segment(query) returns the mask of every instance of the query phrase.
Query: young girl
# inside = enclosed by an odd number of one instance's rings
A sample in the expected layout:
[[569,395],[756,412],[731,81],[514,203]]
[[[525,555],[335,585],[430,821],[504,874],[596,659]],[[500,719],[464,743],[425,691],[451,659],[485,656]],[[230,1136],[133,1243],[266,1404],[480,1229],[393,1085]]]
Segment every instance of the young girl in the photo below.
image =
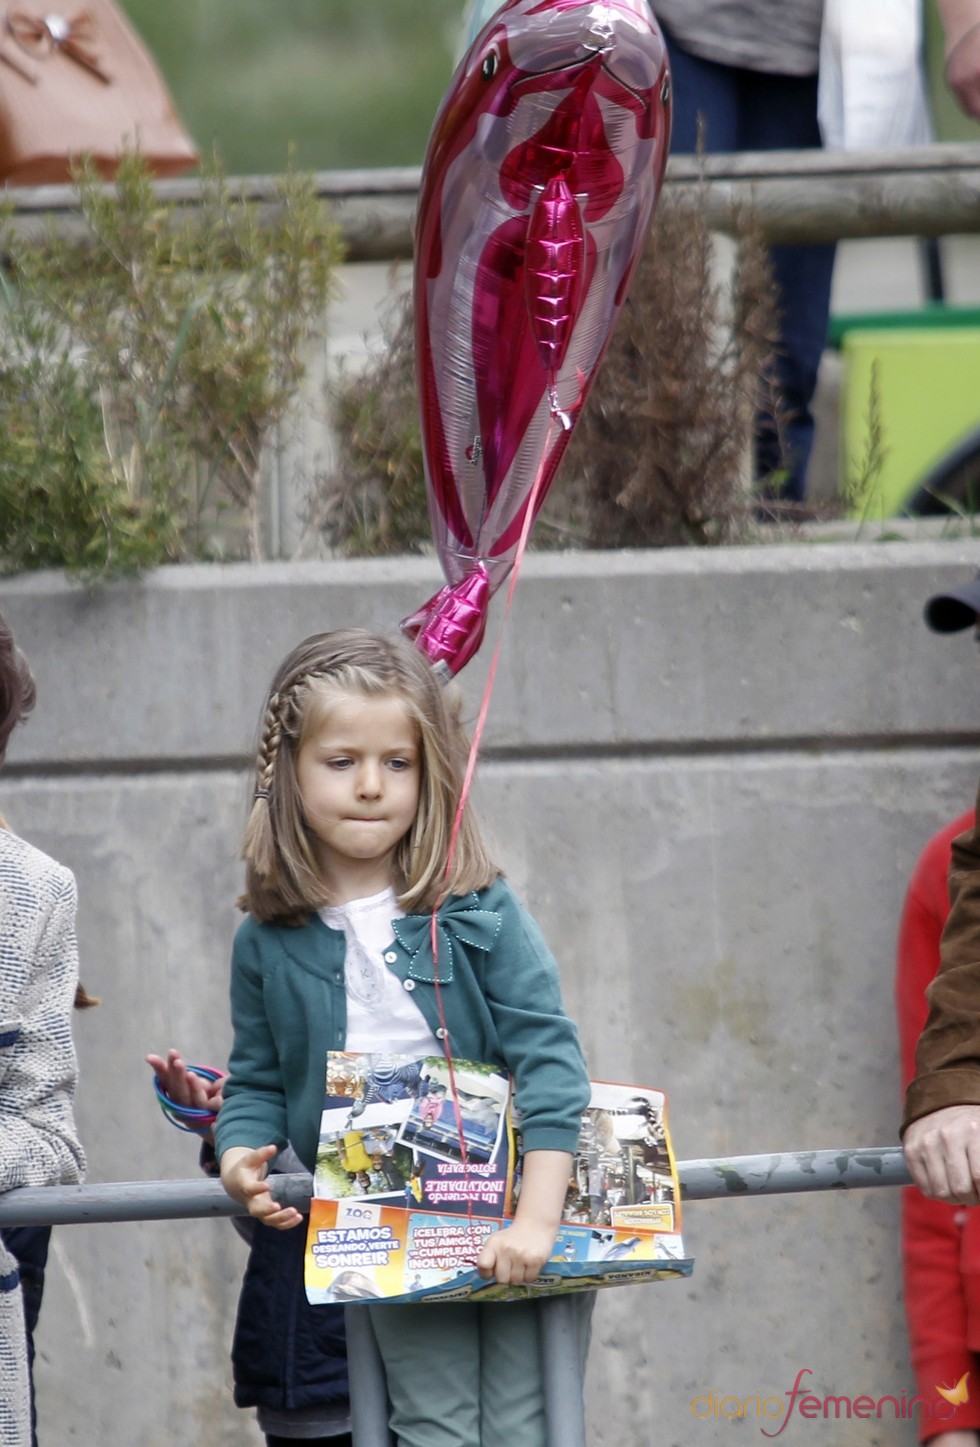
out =
[[[266,1176],[270,1161],[289,1139],[310,1171],[314,1168],[328,1050],[444,1055],[493,1063],[511,1072],[522,1117],[526,1153],[520,1201],[513,1224],[489,1238],[476,1261],[480,1275],[506,1283],[533,1282],[552,1251],[590,1086],[575,1029],[562,1010],[556,967],[539,933],[492,862],[468,809],[449,850],[467,754],[454,690],[444,690],[426,659],[407,642],[352,630],[316,635],[298,646],[279,667],[266,703],[258,752],[255,800],[245,835],[247,917],[236,935],[232,965],[233,1051],[216,1132],[222,1179],[229,1194],[265,1223],[283,1230],[301,1224],[299,1211],[275,1203]],[[544,1417],[536,1307],[531,1301],[505,1304],[381,1305],[368,1308],[385,1364],[394,1433],[403,1447],[543,1447]],[[437,908],[437,959],[430,944],[432,910]]]

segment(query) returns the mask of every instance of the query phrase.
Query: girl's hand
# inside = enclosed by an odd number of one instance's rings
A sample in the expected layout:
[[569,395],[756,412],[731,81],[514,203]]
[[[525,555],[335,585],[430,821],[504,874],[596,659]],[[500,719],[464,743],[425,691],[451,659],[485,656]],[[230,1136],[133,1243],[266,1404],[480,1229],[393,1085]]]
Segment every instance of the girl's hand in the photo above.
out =
[[525,1225],[515,1220],[514,1224],[491,1235],[485,1243],[477,1260],[478,1274],[485,1279],[495,1278],[500,1284],[529,1284],[536,1280],[552,1251],[556,1232],[554,1228],[541,1225]]
[[280,1206],[273,1196],[267,1180],[268,1166],[277,1153],[277,1148],[271,1144],[255,1150],[243,1147],[231,1147],[222,1154],[220,1161],[221,1180],[227,1193],[235,1200],[246,1207],[250,1215],[264,1224],[280,1230],[292,1229],[303,1221],[302,1214],[294,1207]]
[[486,1279],[493,1277],[502,1284],[529,1284],[535,1280],[552,1252],[565,1201],[573,1160],[569,1153],[551,1150],[531,1150],[525,1156],[520,1194],[513,1224],[488,1238],[477,1259],[477,1271]]
[[955,1429],[950,1431],[941,1433],[930,1439],[930,1447],[977,1447],[980,1442],[980,1435],[975,1430],[963,1429]]

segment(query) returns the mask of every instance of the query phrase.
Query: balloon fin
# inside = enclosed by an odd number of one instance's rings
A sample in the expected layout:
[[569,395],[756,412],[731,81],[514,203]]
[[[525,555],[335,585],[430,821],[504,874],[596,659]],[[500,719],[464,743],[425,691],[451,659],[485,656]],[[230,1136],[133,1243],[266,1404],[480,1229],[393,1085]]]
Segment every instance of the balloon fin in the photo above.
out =
[[482,563],[477,562],[472,570],[455,586],[446,586],[401,623],[401,629],[429,659],[437,670],[443,669],[453,676],[460,671],[480,647],[485,632],[490,596],[489,578]]

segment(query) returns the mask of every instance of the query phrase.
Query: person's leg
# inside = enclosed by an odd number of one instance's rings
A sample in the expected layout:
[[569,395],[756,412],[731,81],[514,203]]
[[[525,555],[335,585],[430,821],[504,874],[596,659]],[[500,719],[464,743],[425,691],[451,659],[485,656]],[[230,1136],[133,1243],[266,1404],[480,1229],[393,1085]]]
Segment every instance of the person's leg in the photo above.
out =
[[705,152],[728,152],[737,149],[738,96],[737,73],[730,68],[692,55],[677,43],[668,31],[664,29],[671,72],[672,117],[671,153],[692,154],[696,151],[700,134]]
[[302,1442],[302,1447],[353,1447],[353,1440],[349,1431],[338,1435],[332,1435],[328,1437],[306,1438],[285,1437],[277,1435],[265,1434],[266,1447],[295,1447],[298,1442]]
[[52,1227],[28,1227],[4,1228],[0,1235],[6,1247],[16,1259],[18,1264],[23,1302],[27,1345],[32,1437],[32,1447],[37,1447],[37,1420],[34,1378],[35,1343],[34,1334],[39,1318],[43,1295],[45,1271]]
[[481,1447],[479,1390],[481,1378],[479,1308],[464,1302],[441,1305],[402,1305],[368,1306],[371,1323],[385,1367],[391,1411],[390,1424],[399,1447]]
[[[676,153],[695,152],[699,139],[705,153],[784,149],[808,149],[821,146],[816,107],[816,78],[772,75],[723,65],[691,55],[664,30],[672,73],[673,119],[671,150]],[[819,365],[826,342],[835,247],[829,245],[772,247],[769,253],[780,300],[779,341],[771,380],[778,399],[776,407],[761,410],[756,427],[756,474],[761,477],[785,471],[788,475],[778,497],[792,501],[802,501],[814,429],[811,407]]]
[[778,491],[778,497],[795,503],[805,499],[806,476],[815,430],[812,406],[821,358],[826,347],[835,249],[833,245],[779,246],[771,248],[773,275],[780,299],[779,344],[773,364],[776,408],[761,411],[756,430],[756,474],[760,479],[785,470],[786,482]]
[[[764,409],[757,423],[756,472],[762,478],[785,469],[788,476],[778,498],[799,503],[804,498],[807,466],[813,442],[814,424],[811,408],[820,363],[826,344],[835,249],[833,244],[772,246],[770,256],[780,303],[779,342],[773,373],[778,399],[776,410]],[[817,115],[817,77],[780,76],[741,70],[739,74],[740,94],[737,149],[753,151],[812,149],[821,147]]]
[[478,1308],[480,1315],[480,1397],[481,1447],[545,1447],[546,1430],[538,1307],[535,1301],[488,1303]]
[[0,1443],[25,1444],[31,1441],[30,1389],[28,1372],[23,1297],[15,1258],[0,1243]]

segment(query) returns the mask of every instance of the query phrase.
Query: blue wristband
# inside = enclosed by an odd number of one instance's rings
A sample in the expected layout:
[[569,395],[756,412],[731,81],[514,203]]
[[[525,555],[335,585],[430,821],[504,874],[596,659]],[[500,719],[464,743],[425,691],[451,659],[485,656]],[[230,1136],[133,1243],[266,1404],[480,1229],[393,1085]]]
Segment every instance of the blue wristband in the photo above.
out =
[[[206,1134],[213,1126],[216,1119],[216,1112],[206,1109],[180,1105],[171,1100],[162,1086],[158,1077],[154,1074],[154,1086],[158,1102],[165,1116],[174,1127],[183,1131],[200,1135]],[[188,1071],[212,1082],[224,1078],[225,1072],[207,1066],[187,1065]]]

